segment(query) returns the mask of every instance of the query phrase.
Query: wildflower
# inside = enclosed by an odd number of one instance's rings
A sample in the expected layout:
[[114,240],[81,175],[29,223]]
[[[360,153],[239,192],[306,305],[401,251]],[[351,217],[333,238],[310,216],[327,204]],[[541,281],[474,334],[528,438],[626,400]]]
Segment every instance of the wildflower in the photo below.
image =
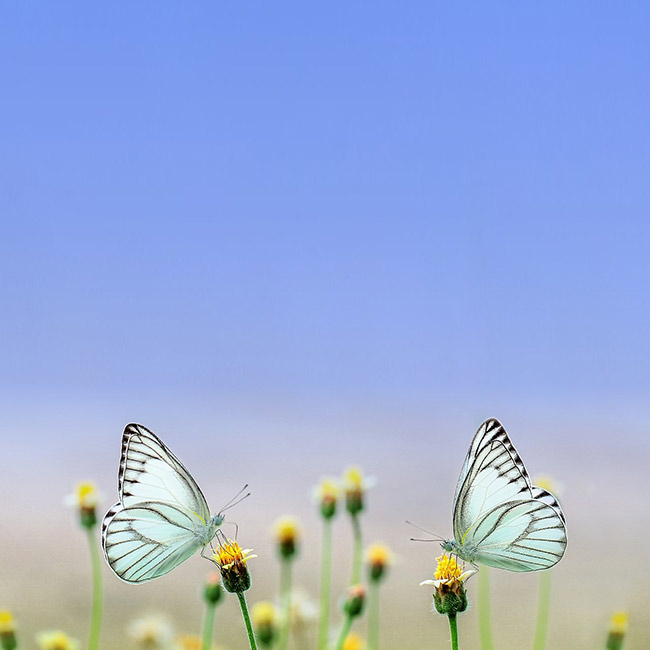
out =
[[320,505],[320,509],[322,516],[326,519],[330,519],[336,514],[337,503],[340,492],[339,486],[335,479],[327,477],[322,479],[320,483],[315,490],[315,495]]
[[212,561],[216,564],[220,571],[224,587],[228,592],[240,594],[249,589],[251,585],[251,579],[247,564],[248,560],[257,556],[251,554],[253,549],[242,549],[237,541],[229,540],[224,538],[216,552],[213,554]]
[[281,558],[288,559],[296,555],[297,551],[297,544],[300,534],[298,523],[295,517],[287,515],[278,519],[274,525],[273,530],[278,544],[278,548]]
[[223,590],[221,583],[220,574],[216,572],[212,572],[208,577],[205,582],[203,595],[206,602],[211,605],[216,605],[221,599],[223,595]]
[[459,566],[455,556],[444,554],[436,558],[437,565],[433,580],[425,580],[419,584],[424,585],[434,585],[434,606],[439,613],[454,616],[458,613],[467,610],[467,599],[464,581],[476,571],[472,570],[463,571],[465,565]]
[[143,650],[156,650],[168,647],[171,643],[174,637],[174,631],[172,626],[166,618],[158,615],[149,615],[135,620],[128,626],[127,631],[129,635],[135,642],[137,646]]
[[364,477],[362,471],[359,467],[353,466],[347,468],[344,473],[342,481],[346,499],[346,507],[349,513],[354,516],[363,510],[364,504],[364,497],[365,491],[374,485],[374,479],[369,479]]
[[344,610],[348,617],[353,618],[357,617],[362,613],[365,602],[366,594],[365,588],[359,583],[348,588],[347,597],[344,603]]
[[271,603],[267,601],[260,601],[253,606],[251,612],[251,617],[258,641],[264,646],[272,646],[277,636],[278,628],[278,615],[275,606]]
[[357,635],[351,632],[346,638],[342,646],[342,650],[363,650],[364,646],[363,640]]
[[299,626],[311,623],[318,619],[318,610],[317,606],[307,593],[299,589],[294,589],[291,594],[290,610],[289,614],[294,625]]
[[15,633],[15,628],[13,616],[8,610],[2,610],[0,613],[0,647],[4,650],[13,650],[17,647],[17,643]]
[[68,495],[65,499],[66,505],[74,507],[78,510],[80,518],[80,522],[82,526],[89,529],[94,527],[97,523],[96,508],[102,498],[95,484],[91,482],[81,482],[77,484],[74,494]]
[[386,546],[382,544],[373,544],[366,550],[366,560],[368,564],[370,580],[375,582],[379,581],[385,576],[387,569],[393,562],[393,558],[391,550]]
[[58,630],[53,630],[51,631],[44,631],[37,635],[37,642],[42,650],[75,650],[80,647],[79,641],[71,638],[63,632]]
[[613,614],[610,621],[609,633],[606,646],[607,650],[620,650],[623,646],[623,642],[627,631],[628,623],[628,613],[620,611]]

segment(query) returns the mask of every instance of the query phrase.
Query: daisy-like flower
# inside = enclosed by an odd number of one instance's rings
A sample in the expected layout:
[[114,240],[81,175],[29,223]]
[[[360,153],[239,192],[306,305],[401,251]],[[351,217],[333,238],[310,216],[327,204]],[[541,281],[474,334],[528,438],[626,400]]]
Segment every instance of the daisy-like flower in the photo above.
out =
[[467,609],[467,597],[464,582],[477,571],[473,570],[465,571],[465,564],[459,565],[455,556],[449,555],[445,553],[437,558],[437,565],[433,580],[425,580],[419,585],[434,585],[434,604],[437,611],[442,614],[447,614],[452,616]]
[[343,644],[342,650],[364,650],[365,645],[361,637],[353,633],[349,633]]
[[319,504],[321,515],[326,519],[330,519],[335,515],[337,506],[338,499],[340,495],[340,488],[337,480],[331,477],[324,477],[314,491],[314,496]]
[[38,634],[36,639],[39,646],[42,650],[76,650],[80,646],[79,641],[70,637],[65,633],[59,630],[53,630],[49,631],[45,631]]
[[628,624],[628,613],[620,611],[613,614],[610,621],[609,633],[606,646],[607,650],[621,650],[627,630]]
[[364,496],[366,491],[374,485],[374,479],[364,477],[362,470],[356,466],[351,466],[346,469],[343,475],[342,484],[346,499],[346,508],[350,514],[355,515],[362,511],[364,506]]
[[101,499],[101,495],[94,483],[88,481],[78,483],[73,494],[67,496],[63,503],[78,510],[81,525],[86,528],[92,528],[97,524],[96,508]]
[[372,544],[366,551],[366,561],[368,565],[369,576],[371,581],[376,582],[382,579],[386,574],[388,568],[393,562],[393,555],[390,549],[386,545],[380,544]]
[[13,650],[17,647],[17,643],[15,633],[15,625],[13,615],[8,610],[2,610],[0,613],[0,647],[4,650]]
[[174,629],[168,619],[162,616],[153,614],[142,617],[131,622],[127,629],[127,633],[135,642],[137,647],[143,650],[162,650],[170,647],[174,638]]
[[242,549],[238,542],[224,538],[211,559],[216,564],[220,571],[224,587],[228,592],[240,594],[249,589],[251,585],[251,577],[247,565],[247,561],[257,556],[252,554],[252,549]]
[[265,601],[261,601],[252,606],[251,613],[252,622],[256,633],[257,638],[261,645],[268,647],[272,646],[277,636],[278,630],[278,614],[276,608],[271,602]]
[[213,572],[207,577],[204,587],[204,598],[207,603],[211,605],[216,605],[222,598],[224,592],[221,583],[221,578],[219,572]]
[[279,518],[275,523],[273,527],[273,532],[278,545],[278,550],[282,558],[286,559],[294,557],[297,552],[297,543],[300,536],[300,529],[296,518],[290,515],[286,515]]

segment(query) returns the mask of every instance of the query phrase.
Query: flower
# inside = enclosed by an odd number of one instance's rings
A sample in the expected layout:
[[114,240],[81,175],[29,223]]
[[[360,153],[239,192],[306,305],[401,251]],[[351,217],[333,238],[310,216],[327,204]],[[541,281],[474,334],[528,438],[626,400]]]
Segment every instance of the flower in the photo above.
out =
[[297,552],[297,542],[300,536],[300,532],[297,519],[289,515],[285,515],[277,520],[272,528],[278,545],[278,549],[281,557],[286,559],[293,557]]
[[387,569],[393,562],[393,555],[390,549],[385,545],[376,543],[370,546],[366,551],[366,560],[368,564],[370,581],[379,581],[385,576]]
[[548,475],[539,475],[533,478],[533,485],[541,488],[549,492],[557,498],[562,493],[563,489],[561,485],[552,477]]
[[259,643],[264,646],[271,646],[276,638],[278,630],[278,616],[277,611],[274,605],[267,601],[261,601],[254,604],[251,610],[251,618]]
[[153,614],[142,617],[131,622],[127,629],[128,634],[136,643],[136,645],[144,650],[156,650],[169,647],[174,637],[174,631],[170,622],[162,616]]
[[329,477],[324,477],[314,491],[314,495],[320,505],[320,509],[322,516],[326,519],[332,518],[336,512],[337,503],[340,493],[340,488],[336,479]]
[[202,646],[202,641],[200,637],[196,635],[179,635],[176,640],[176,648],[179,650],[201,650]]
[[621,611],[614,613],[611,618],[610,623],[609,633],[606,645],[607,650],[620,650],[623,646],[624,639],[627,632],[628,622],[628,613]]
[[364,586],[360,584],[349,586],[346,599],[344,603],[344,611],[350,618],[354,618],[358,616],[362,613],[365,602],[366,592]]
[[316,604],[304,590],[296,589],[291,591],[290,606],[290,610],[289,615],[293,624],[297,626],[308,624],[318,620],[318,608]]
[[0,613],[0,647],[4,650],[13,650],[17,647],[17,643],[15,633],[15,627],[13,615],[8,610],[2,610]]
[[67,496],[63,502],[67,505],[76,508],[79,513],[81,525],[86,528],[92,528],[97,524],[96,508],[101,499],[101,495],[94,483],[88,481],[78,483],[73,494]]
[[433,580],[425,580],[419,585],[434,585],[434,604],[437,611],[442,614],[454,615],[465,610],[467,606],[467,599],[464,581],[476,572],[475,570],[464,571],[465,565],[459,566],[456,557],[445,553],[437,558],[437,565]]
[[203,595],[206,602],[211,605],[216,605],[221,599],[223,595],[223,590],[221,583],[220,574],[216,572],[212,572],[208,577],[205,582]]
[[211,559],[216,564],[220,571],[224,587],[228,592],[235,593],[241,593],[249,589],[251,585],[251,579],[247,564],[248,560],[257,556],[251,554],[253,549],[242,549],[237,541],[229,540],[224,537],[217,550],[213,555]]
[[361,638],[357,635],[351,632],[346,638],[342,646],[342,650],[363,650],[365,644]]
[[374,479],[365,478],[361,469],[355,466],[351,466],[346,469],[343,475],[342,482],[346,498],[346,507],[349,513],[354,516],[363,510],[364,504],[364,495],[367,490],[374,485]]
[[43,631],[37,635],[37,642],[42,650],[75,650],[80,646],[79,641],[71,638],[65,633],[59,630]]

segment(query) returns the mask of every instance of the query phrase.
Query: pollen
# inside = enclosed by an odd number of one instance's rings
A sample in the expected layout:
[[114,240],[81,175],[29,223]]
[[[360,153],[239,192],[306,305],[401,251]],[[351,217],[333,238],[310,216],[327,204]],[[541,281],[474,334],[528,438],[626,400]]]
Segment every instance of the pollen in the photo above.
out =
[[237,565],[245,566],[248,559],[255,556],[251,555],[252,549],[242,549],[236,541],[229,540],[218,547],[213,557],[215,561],[221,569],[230,569]]
[[0,633],[14,632],[14,619],[10,611],[5,610],[1,610],[0,613]]
[[455,557],[447,554],[443,554],[437,558],[437,565],[434,577],[437,580],[449,581],[454,580],[460,580],[462,573],[462,568],[459,566]]

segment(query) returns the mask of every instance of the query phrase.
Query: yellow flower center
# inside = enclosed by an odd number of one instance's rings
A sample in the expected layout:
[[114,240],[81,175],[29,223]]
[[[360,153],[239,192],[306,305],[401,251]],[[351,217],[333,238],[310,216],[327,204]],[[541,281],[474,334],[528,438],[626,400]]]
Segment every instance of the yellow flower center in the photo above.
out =
[[343,478],[347,491],[361,491],[363,487],[363,475],[362,470],[358,467],[354,466],[347,468],[344,474]]
[[236,541],[228,540],[222,544],[221,544],[213,556],[220,568],[224,569],[228,569],[236,564],[245,565],[250,556],[251,549],[242,549]]
[[201,638],[195,635],[182,635],[177,638],[179,650],[201,650],[202,644]]
[[367,549],[367,560],[369,564],[374,565],[385,566],[391,564],[392,556],[390,549],[384,545],[380,544],[374,544]]
[[437,558],[437,567],[434,576],[436,580],[446,580],[444,581],[458,580],[462,574],[462,568],[458,566],[457,561],[455,557],[447,554],[443,554]]
[[294,517],[288,516],[279,518],[274,527],[275,536],[280,543],[295,542],[299,535],[299,531],[297,521]]
[[12,614],[6,610],[2,610],[0,613],[0,632],[14,632],[14,620]]
[[338,498],[339,492],[339,488],[335,481],[328,479],[323,479],[318,488],[318,496],[321,501],[334,501]]
[[86,508],[92,508],[97,505],[98,499],[98,494],[97,487],[92,483],[88,482],[78,483],[76,490],[76,496],[79,507]]
[[261,601],[252,606],[251,615],[255,626],[270,626],[275,625],[277,616],[276,614],[276,610],[273,604],[267,601]]
[[610,632],[621,635],[625,634],[627,630],[628,620],[628,614],[625,612],[617,612],[612,615],[610,626]]
[[342,646],[343,650],[361,650],[364,646],[362,639],[354,633],[350,633],[346,638]]

